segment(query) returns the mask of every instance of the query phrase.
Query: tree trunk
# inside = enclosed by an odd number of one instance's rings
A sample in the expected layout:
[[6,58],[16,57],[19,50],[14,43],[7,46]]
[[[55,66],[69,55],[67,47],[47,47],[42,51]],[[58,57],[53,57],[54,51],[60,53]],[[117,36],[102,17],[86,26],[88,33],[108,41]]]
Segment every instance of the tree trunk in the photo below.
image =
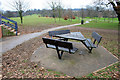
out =
[[60,22],[61,14],[61,10],[59,8],[59,20]]
[[21,19],[21,24],[23,24],[23,20],[22,11],[19,11],[20,21]]
[[23,24],[23,18],[21,14],[20,18],[21,20],[21,24]]
[[116,2],[117,6],[114,6],[116,5],[112,2],[109,2],[112,4],[113,8],[117,15],[119,23],[120,25],[120,2]]
[[120,25],[120,13],[118,16],[119,23]]

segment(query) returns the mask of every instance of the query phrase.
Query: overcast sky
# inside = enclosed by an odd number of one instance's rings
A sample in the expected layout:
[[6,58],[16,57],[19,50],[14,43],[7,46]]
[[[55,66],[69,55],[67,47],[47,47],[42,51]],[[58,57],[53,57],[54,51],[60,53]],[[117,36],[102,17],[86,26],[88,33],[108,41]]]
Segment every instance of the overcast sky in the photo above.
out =
[[[87,5],[91,5],[93,1],[94,0],[60,0],[61,1],[63,6],[65,7],[63,8],[81,8],[86,6]],[[52,0],[27,0],[25,1],[30,3],[30,8],[28,9],[50,9],[49,5],[47,4],[50,3],[52,1],[54,1]],[[5,10],[3,11],[10,10],[15,10],[7,3],[12,3],[13,0],[0,0],[1,4],[0,9]],[[58,0],[54,0],[55,1],[60,1]]]

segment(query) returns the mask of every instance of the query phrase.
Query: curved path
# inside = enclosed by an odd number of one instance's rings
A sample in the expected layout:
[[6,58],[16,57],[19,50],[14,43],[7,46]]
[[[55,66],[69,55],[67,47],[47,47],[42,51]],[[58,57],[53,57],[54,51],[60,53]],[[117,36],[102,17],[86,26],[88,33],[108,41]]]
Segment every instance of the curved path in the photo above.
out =
[[[48,32],[49,31],[55,30],[63,28],[70,27],[78,25],[81,25],[81,23],[77,24],[69,25],[65,26],[61,26],[57,27],[44,30],[40,32],[33,33],[21,35],[19,36],[15,36],[9,39],[4,41],[4,38],[1,42],[0,40],[0,54],[1,54],[8,51],[9,50],[13,49],[15,47],[20,44],[21,44],[26,41],[39,36],[44,34]],[[85,22],[88,23],[88,21]]]
[[[4,39],[0,39],[0,80],[2,79],[2,54],[6,52],[7,52],[7,51],[12,49],[18,45],[23,43],[24,42],[36,37],[37,37],[46,33],[49,31],[55,30],[68,27],[72,27],[77,25],[81,25],[81,23],[77,24],[70,25],[62,26],[57,27],[44,30],[43,31],[34,33],[26,34],[18,36],[11,37],[5,38],[5,41]],[[92,20],[90,20],[85,22],[86,23],[90,23],[88,22]]]

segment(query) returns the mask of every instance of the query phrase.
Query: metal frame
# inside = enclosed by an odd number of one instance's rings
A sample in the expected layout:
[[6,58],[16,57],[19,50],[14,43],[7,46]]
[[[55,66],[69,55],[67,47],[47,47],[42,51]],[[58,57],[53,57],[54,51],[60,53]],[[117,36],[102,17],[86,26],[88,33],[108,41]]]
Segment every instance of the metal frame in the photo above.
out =
[[[0,25],[3,24],[12,28],[15,29],[16,33],[16,37],[17,36],[18,30],[17,22],[7,18],[8,17],[5,17],[0,14]],[[2,18],[11,22],[15,24],[15,26],[11,24],[4,21],[2,21]]]
[[[57,40],[53,39],[46,38],[42,38],[44,43],[45,43],[45,44],[47,48],[51,48],[56,49],[58,56],[59,59],[61,59],[64,51],[65,52],[67,50],[59,49],[59,47],[68,49],[68,51],[66,52],[73,53],[71,50],[73,49],[73,47],[72,43],[64,41]],[[56,46],[54,47],[49,47],[51,46]],[[48,47],[48,45],[49,45],[49,46]],[[75,49],[75,51],[76,51],[76,50]]]

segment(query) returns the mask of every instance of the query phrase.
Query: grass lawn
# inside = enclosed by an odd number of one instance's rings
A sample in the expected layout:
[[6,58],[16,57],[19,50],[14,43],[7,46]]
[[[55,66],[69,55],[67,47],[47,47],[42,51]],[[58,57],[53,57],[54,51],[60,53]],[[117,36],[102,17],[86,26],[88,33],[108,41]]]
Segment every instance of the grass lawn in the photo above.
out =
[[[59,22],[59,18],[55,18],[56,20],[56,24],[54,18],[51,18],[47,17],[49,18],[45,17],[38,17],[38,15],[34,14],[35,15],[24,16],[23,19],[24,22],[23,23],[24,26],[35,26],[48,25],[54,24],[59,25],[67,25],[72,24],[79,23],[81,22],[77,19],[72,19],[72,21],[68,20],[64,20],[62,17]],[[16,21],[17,21],[20,26],[20,18],[18,17],[16,18],[9,18]]]
[[90,23],[83,25],[78,25],[81,27],[96,28],[105,29],[109,29],[118,30],[118,22],[112,22],[114,23],[110,22],[106,22],[102,21],[97,22],[94,20],[95,21],[91,21]]

